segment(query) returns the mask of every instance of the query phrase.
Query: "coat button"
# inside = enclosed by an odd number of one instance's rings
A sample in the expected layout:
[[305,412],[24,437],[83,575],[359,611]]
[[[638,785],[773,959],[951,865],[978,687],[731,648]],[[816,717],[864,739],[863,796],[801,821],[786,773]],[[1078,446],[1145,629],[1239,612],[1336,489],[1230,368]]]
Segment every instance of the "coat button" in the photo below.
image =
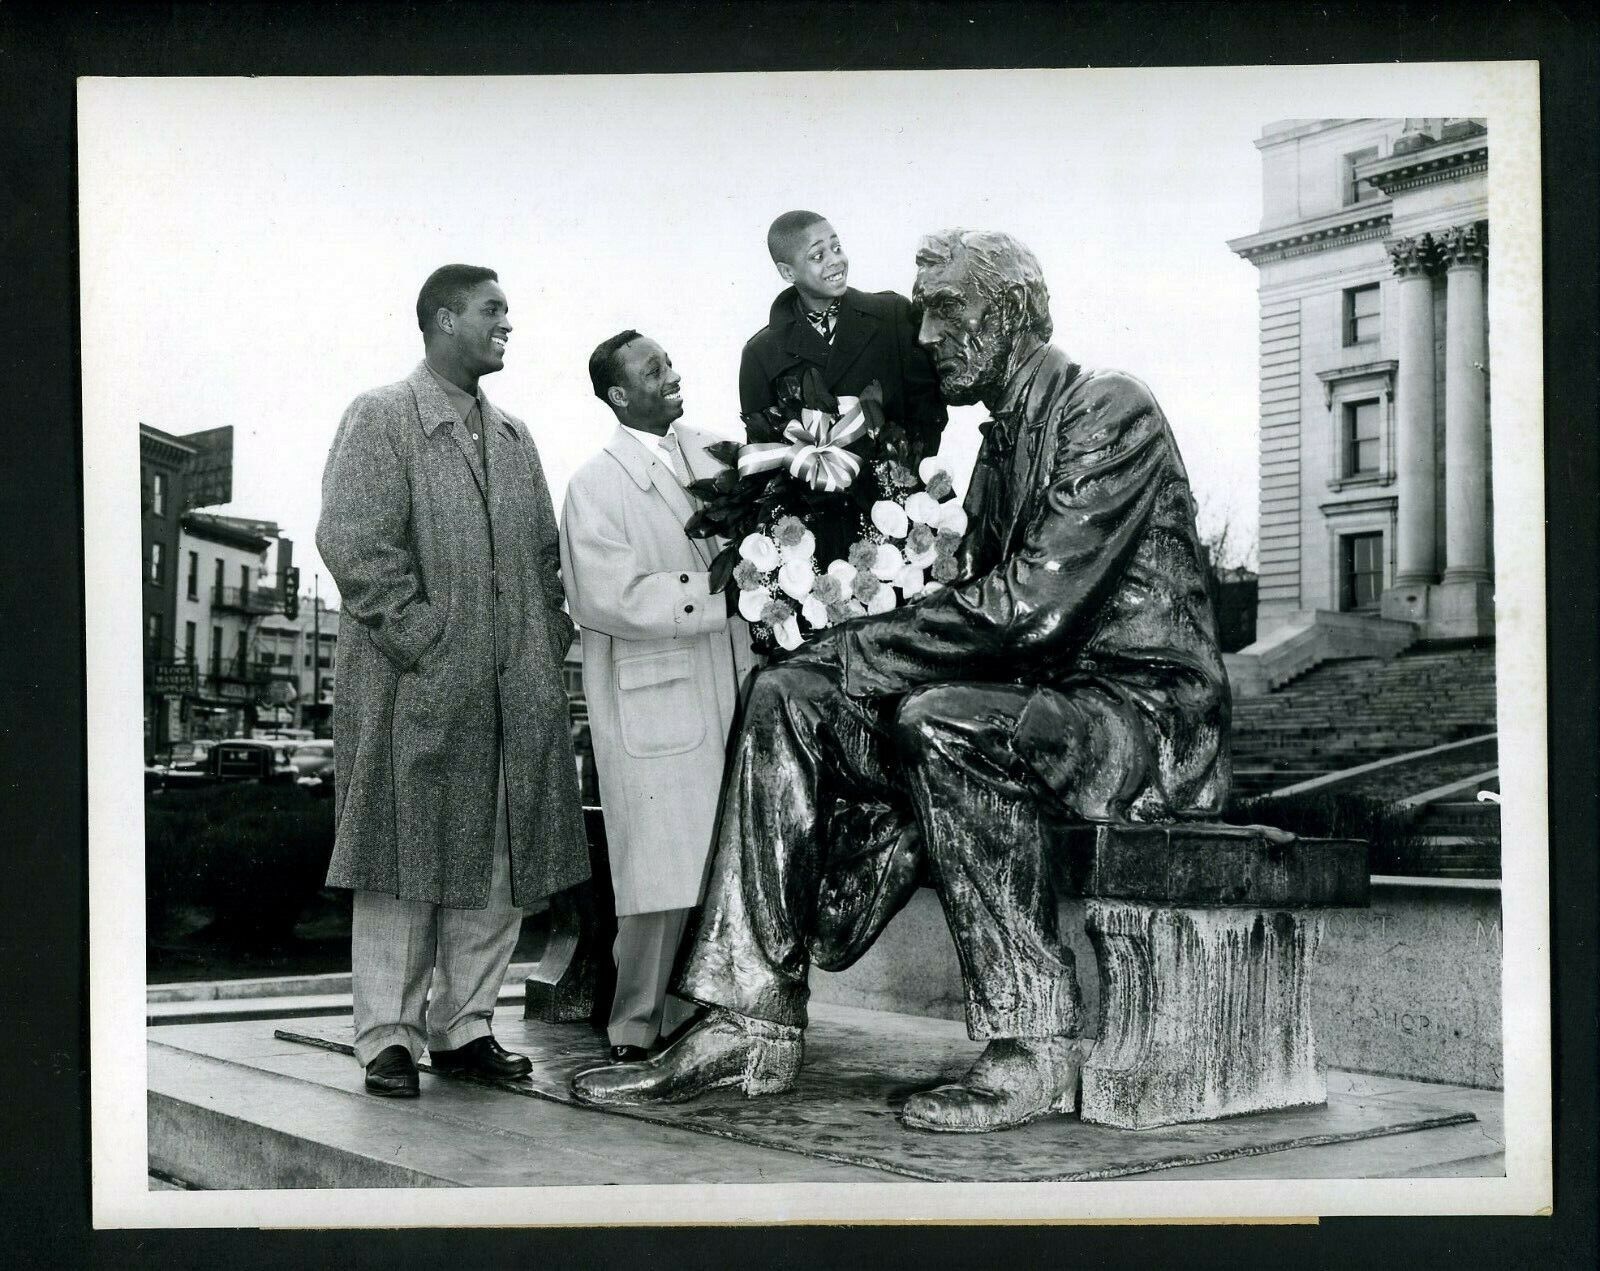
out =
[[695,607],[691,604],[685,606],[684,613],[693,613]]
[[686,574],[680,574],[680,582],[685,584],[689,582],[689,576]]

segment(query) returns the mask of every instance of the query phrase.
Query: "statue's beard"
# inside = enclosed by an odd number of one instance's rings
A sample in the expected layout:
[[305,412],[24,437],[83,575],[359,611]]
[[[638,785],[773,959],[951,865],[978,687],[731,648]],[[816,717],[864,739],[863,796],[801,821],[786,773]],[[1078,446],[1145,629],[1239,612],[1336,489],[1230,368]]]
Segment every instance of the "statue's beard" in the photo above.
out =
[[968,334],[962,341],[954,365],[941,361],[940,372],[941,393],[946,403],[952,405],[967,405],[986,400],[1003,384],[1005,357],[1010,341],[986,326],[982,330]]

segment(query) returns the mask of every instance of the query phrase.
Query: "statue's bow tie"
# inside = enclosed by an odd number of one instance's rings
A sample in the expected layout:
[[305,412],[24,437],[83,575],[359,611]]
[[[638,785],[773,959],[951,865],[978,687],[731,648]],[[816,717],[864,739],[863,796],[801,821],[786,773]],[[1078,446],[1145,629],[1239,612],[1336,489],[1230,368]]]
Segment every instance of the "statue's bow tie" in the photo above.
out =
[[1013,414],[998,414],[981,424],[979,428],[989,451],[997,457],[1003,457],[1010,454],[1015,444],[1018,420]]

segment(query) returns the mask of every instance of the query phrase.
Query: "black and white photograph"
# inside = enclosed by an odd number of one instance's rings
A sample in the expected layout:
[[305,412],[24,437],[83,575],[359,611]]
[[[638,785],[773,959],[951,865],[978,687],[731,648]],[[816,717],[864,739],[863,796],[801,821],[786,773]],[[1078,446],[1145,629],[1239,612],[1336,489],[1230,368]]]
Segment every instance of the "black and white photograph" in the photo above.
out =
[[95,78],[78,81],[94,1223],[102,1227],[382,1227],[1534,1214],[1552,1203],[1539,94],[1533,62],[1262,67],[440,77]]

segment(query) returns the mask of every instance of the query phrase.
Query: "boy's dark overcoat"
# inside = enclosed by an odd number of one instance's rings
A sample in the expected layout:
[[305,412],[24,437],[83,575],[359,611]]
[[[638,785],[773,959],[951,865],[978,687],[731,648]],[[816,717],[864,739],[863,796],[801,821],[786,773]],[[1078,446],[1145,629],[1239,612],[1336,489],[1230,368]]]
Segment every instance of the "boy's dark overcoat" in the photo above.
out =
[[739,373],[741,412],[749,415],[776,403],[776,383],[785,375],[797,376],[808,366],[816,366],[833,394],[856,396],[875,380],[882,387],[886,420],[905,428],[917,458],[935,454],[948,416],[939,391],[935,367],[926,351],[916,342],[917,328],[909,301],[892,291],[867,293],[847,288],[830,345],[801,315],[793,286],[781,292],[771,306],[768,325],[751,337],[744,347]]

